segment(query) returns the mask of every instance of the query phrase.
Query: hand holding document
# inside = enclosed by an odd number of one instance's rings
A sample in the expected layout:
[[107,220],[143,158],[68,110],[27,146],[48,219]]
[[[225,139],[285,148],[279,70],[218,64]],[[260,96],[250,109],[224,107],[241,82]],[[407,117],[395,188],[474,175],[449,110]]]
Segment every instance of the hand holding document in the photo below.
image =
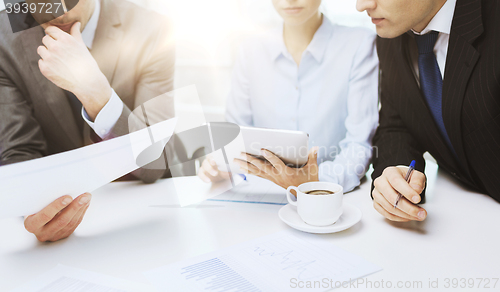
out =
[[29,215],[39,211],[61,196],[68,195],[75,197],[86,192],[91,192],[108,183],[145,165],[160,157],[165,146],[174,132],[178,119],[174,118],[130,134],[67,152],[21,163],[0,167],[0,219],[11,217]]

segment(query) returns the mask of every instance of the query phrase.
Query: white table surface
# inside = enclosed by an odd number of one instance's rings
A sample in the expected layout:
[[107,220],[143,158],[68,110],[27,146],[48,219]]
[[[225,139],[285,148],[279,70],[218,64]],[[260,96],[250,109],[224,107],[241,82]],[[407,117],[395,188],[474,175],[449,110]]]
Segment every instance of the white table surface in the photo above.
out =
[[[112,183],[93,193],[92,203],[82,224],[70,238],[54,243],[38,243],[34,236],[26,232],[21,218],[8,219],[0,221],[0,291],[8,291],[60,264],[105,274],[137,282],[148,283],[142,272],[187,258],[199,255],[289,228],[278,217],[279,205],[247,204],[223,202],[206,202],[196,206],[181,208],[176,206],[177,200],[172,180],[163,180],[151,185],[144,185],[133,182]],[[384,270],[366,277],[378,291],[384,291],[389,281],[393,288],[397,285],[409,285],[410,289],[396,289],[396,291],[428,291],[430,282],[438,280],[439,288],[432,291],[453,290],[444,288],[448,280],[474,279],[475,288],[468,291],[500,291],[500,283],[496,283],[496,288],[477,288],[480,278],[490,278],[492,287],[494,278],[500,278],[500,204],[485,195],[474,193],[457,184],[445,173],[437,170],[437,166],[430,163],[426,171],[429,183],[427,201],[424,206],[428,212],[428,217],[424,222],[394,223],[386,220],[373,209],[369,193],[371,181],[365,181],[358,190],[345,195],[345,202],[353,204],[362,210],[363,217],[360,223],[345,231],[336,234],[320,235],[325,240],[381,266]],[[369,284],[339,290],[365,291]]]

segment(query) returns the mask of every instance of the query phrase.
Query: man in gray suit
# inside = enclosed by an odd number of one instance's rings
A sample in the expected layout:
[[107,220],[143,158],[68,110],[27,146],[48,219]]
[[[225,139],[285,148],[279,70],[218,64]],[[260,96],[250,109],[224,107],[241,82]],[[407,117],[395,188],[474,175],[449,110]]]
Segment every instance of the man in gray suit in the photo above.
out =
[[[173,90],[174,58],[174,45],[172,41],[170,27],[164,17],[123,0],[80,0],[74,8],[58,18],[40,25],[36,21],[37,15],[21,14],[8,16],[5,11],[0,12],[0,104],[0,166],[20,162],[66,151],[129,133],[129,128],[141,128],[128,123],[129,116],[134,108],[153,98]],[[55,241],[69,236],[79,225],[90,203],[91,194],[83,194],[74,200],[69,196],[61,197],[38,213],[27,217],[24,226],[41,241]],[[132,174],[146,182],[153,182],[166,174],[166,160],[163,156],[163,167],[153,167],[140,169]],[[160,109],[148,119],[151,124],[174,117],[173,100],[169,107]],[[23,31],[12,33],[11,26],[25,26]]]

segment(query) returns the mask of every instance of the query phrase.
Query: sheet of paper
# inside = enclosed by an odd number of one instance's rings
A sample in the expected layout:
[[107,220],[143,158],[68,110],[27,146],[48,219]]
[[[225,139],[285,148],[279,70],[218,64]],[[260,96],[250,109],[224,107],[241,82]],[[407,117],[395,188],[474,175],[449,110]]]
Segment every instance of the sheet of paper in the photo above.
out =
[[70,151],[25,162],[0,167],[0,219],[17,216],[29,215],[39,211],[56,199],[64,195],[75,197],[86,192],[91,192],[108,183],[139,168],[147,163],[159,158],[165,145],[173,134],[177,120],[174,118],[130,134]]
[[285,205],[288,203],[286,197],[286,190],[282,188],[270,181],[253,175],[247,175],[247,180],[219,195],[208,200],[211,201],[223,201],[245,203],[253,203],[268,204]]
[[153,288],[148,285],[129,281],[112,277],[105,275],[62,265],[59,265],[54,268],[23,285],[11,291],[12,292],[98,292],[118,292],[153,291]]
[[320,283],[319,287],[307,289],[307,291],[325,291],[335,287],[355,280],[381,270],[381,268],[365,260],[358,256],[347,252],[327,242],[319,236],[288,231],[285,231],[263,237],[218,251],[182,261],[143,273],[159,291],[294,291],[301,285]]
[[[183,207],[195,204],[200,203],[206,200],[220,195],[229,191],[233,188],[231,181],[227,180],[217,183],[212,184],[203,182],[200,178],[193,181],[193,179],[189,177],[174,177],[172,179],[174,183],[176,192],[178,197],[179,205]],[[236,187],[244,183],[243,178],[239,175],[233,175],[233,181]]]

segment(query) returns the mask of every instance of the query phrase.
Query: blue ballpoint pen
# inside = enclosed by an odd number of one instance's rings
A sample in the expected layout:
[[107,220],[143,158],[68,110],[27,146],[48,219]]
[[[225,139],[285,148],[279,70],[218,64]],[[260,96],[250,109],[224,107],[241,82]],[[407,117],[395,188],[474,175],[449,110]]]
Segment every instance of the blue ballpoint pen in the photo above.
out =
[[[415,164],[416,164],[415,160],[413,160],[410,165],[407,173],[405,179],[409,184],[411,176],[411,175],[415,168]],[[397,199],[394,204],[394,208],[396,209],[399,202],[402,197],[402,194],[400,193],[398,193],[398,195]]]

